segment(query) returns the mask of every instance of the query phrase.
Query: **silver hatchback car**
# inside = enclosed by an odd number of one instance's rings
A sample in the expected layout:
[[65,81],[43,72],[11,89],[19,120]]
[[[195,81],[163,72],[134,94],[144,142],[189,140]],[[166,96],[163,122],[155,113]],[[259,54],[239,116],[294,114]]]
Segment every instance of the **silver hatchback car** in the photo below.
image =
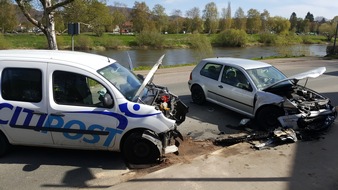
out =
[[235,58],[209,58],[202,60],[192,71],[188,82],[193,102],[197,104],[202,104],[207,101],[217,104],[256,120],[261,129],[270,131],[280,126],[285,127],[290,127],[294,129],[299,129],[322,130],[330,127],[337,115],[335,108],[331,103],[329,99],[312,90],[297,84],[298,81],[309,77],[318,77],[326,71],[326,67],[322,67],[287,78],[283,73],[273,66],[263,62],[245,59]]

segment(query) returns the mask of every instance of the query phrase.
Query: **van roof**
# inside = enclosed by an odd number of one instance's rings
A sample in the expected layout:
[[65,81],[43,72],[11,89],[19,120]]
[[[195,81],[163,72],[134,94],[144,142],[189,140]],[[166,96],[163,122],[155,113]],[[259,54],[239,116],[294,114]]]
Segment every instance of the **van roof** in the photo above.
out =
[[62,64],[67,64],[72,65],[76,64],[80,67],[88,67],[92,69],[97,70],[107,66],[117,61],[113,59],[99,55],[88,53],[72,51],[60,50],[0,50],[0,60],[8,60],[8,58],[13,59],[41,60],[45,60],[51,62],[55,62],[50,60],[55,60],[62,61]]

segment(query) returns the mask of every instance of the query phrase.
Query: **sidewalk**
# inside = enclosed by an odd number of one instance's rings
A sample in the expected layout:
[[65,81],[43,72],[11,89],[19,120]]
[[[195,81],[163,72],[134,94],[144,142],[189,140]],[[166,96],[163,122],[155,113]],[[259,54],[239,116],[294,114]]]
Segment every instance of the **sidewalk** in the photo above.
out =
[[252,150],[249,143],[242,143],[228,147],[223,148],[210,154],[198,157],[189,163],[182,163],[157,171],[136,179],[110,187],[109,189],[116,190],[122,189],[135,190],[178,190],[185,189],[189,190],[193,189],[232,190],[248,190],[252,189],[267,190],[298,190],[302,189],[311,190],[334,190],[338,189],[338,151],[337,146],[338,126],[336,122],[332,129],[318,141],[301,141],[291,144],[276,146],[278,147],[262,150]]

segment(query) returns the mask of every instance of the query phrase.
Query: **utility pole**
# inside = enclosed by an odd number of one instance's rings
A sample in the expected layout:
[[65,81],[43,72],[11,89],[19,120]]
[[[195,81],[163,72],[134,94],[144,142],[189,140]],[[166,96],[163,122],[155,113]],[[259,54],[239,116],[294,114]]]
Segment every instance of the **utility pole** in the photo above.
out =
[[332,54],[335,55],[336,43],[338,28],[338,20],[337,22],[335,34],[334,42],[333,47]]

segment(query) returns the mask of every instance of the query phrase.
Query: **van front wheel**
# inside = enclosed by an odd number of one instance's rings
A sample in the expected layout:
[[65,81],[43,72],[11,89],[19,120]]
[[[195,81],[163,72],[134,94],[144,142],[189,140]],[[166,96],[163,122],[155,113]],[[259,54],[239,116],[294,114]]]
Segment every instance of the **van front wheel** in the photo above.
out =
[[9,149],[9,145],[10,146],[8,141],[4,134],[0,132],[0,157],[4,155],[7,151]]
[[122,151],[124,158],[128,164],[153,164],[158,163],[160,157],[160,153],[156,145],[147,139],[143,138],[142,137],[142,133],[138,132],[136,132],[128,136],[123,146],[123,150]]

